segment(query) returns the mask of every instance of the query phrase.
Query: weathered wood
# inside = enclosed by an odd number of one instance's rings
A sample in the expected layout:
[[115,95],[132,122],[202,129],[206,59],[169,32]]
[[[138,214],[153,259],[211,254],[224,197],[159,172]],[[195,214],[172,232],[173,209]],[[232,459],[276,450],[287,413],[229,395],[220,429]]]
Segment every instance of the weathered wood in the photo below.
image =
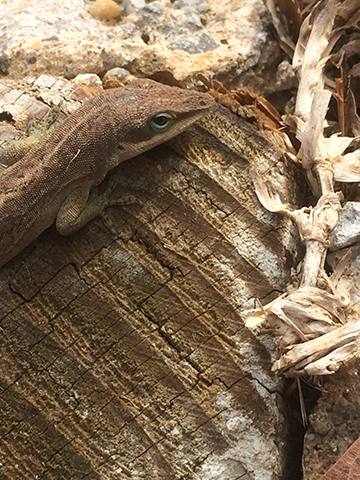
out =
[[267,479],[294,478],[290,457],[286,457],[284,443],[288,441],[280,382],[271,372],[273,345],[272,337],[257,337],[244,327],[244,312],[259,300],[266,303],[284,289],[296,243],[291,226],[278,215],[267,212],[258,201],[252,185],[249,164],[232,146],[226,146],[211,131],[211,118],[171,142],[120,166],[116,172],[120,189],[129,189],[143,204],[108,209],[109,230],[99,218],[73,236],[61,237],[52,227],[0,271],[0,356],[0,451],[1,479],[137,479]]

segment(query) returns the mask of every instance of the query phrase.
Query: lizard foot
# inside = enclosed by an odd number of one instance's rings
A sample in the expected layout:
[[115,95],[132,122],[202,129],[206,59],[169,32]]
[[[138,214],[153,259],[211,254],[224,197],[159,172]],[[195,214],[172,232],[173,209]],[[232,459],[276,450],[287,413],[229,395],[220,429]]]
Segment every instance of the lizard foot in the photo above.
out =
[[123,195],[117,198],[111,198],[108,189],[104,194],[99,196],[98,198],[101,198],[102,205],[102,209],[100,214],[99,214],[105,226],[110,232],[114,238],[118,238],[118,233],[115,228],[114,224],[106,210],[107,207],[112,206],[137,204],[142,205],[142,202],[133,195]]
[[89,197],[89,188],[82,186],[73,191],[67,198],[59,210],[56,220],[56,225],[58,232],[64,235],[68,235],[80,229],[95,217],[100,216],[104,217],[104,212],[108,207],[116,205],[124,205],[140,203],[138,199],[131,195],[124,195],[114,198],[114,188],[107,189],[104,193],[98,194],[98,188],[93,188]]

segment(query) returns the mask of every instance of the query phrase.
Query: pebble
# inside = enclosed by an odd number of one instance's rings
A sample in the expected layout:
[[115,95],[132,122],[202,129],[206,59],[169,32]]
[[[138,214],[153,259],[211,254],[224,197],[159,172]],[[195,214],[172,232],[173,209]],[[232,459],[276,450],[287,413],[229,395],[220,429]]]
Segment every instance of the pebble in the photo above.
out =
[[219,45],[210,35],[206,33],[198,34],[189,35],[181,37],[175,41],[168,44],[168,49],[175,49],[184,50],[190,53],[202,53],[206,52],[211,51],[218,47]]
[[344,204],[342,209],[339,214],[339,221],[336,227],[330,236],[331,250],[337,250],[352,245],[360,240],[360,202],[353,202],[349,201]]

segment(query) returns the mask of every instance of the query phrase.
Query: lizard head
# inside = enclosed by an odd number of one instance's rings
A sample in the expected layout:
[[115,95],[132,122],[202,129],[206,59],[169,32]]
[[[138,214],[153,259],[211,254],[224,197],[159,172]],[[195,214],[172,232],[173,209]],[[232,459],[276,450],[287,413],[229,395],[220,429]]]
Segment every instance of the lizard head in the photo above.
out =
[[164,85],[151,80],[137,79],[119,90],[118,97],[122,101],[113,103],[122,105],[121,111],[113,113],[113,117],[121,128],[116,129],[119,133],[118,142],[121,153],[121,161],[139,154],[157,145],[166,141],[182,132],[210,111],[216,107],[216,103],[212,96],[208,94]]

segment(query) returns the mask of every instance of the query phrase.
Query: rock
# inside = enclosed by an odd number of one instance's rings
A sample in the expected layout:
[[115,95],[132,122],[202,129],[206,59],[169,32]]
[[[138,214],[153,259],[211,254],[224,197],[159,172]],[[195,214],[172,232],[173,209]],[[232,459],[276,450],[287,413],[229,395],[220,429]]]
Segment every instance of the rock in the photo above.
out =
[[106,82],[114,79],[120,82],[121,82],[130,75],[130,72],[125,69],[121,68],[113,68],[106,73],[104,77],[104,82]]
[[94,17],[98,17],[102,19],[112,19],[120,16],[122,12],[121,7],[117,3],[112,0],[95,0],[95,2],[89,9],[89,13]]
[[162,23],[165,19],[165,12],[166,8],[164,4],[158,1],[154,1],[141,9],[138,14],[138,21],[140,21],[143,27],[149,27],[149,25],[155,25],[161,29]]
[[201,13],[206,13],[209,9],[208,3],[204,1],[194,0],[178,0],[174,2],[174,7],[177,8],[185,8],[189,7],[194,11],[200,14]]
[[74,78],[73,82],[81,86],[87,90],[87,91],[91,91],[94,95],[101,93],[103,91],[101,79],[96,75],[94,74],[79,74]]
[[121,4],[123,9],[123,13],[124,15],[128,15],[134,12],[138,11],[146,5],[145,0],[123,0]]
[[278,66],[276,74],[276,84],[278,91],[287,90],[292,89],[297,87],[298,81],[294,70],[292,66],[288,60],[283,60]]
[[168,49],[177,49],[186,51],[189,53],[202,53],[214,50],[216,48],[219,46],[210,35],[206,33],[196,34],[182,37],[168,45]]
[[346,202],[339,214],[339,221],[336,227],[330,235],[331,249],[336,250],[352,245],[360,240],[360,202]]
[[164,4],[161,2],[156,0],[151,3],[145,6],[143,10],[155,14],[163,14],[166,8]]
[[194,12],[190,10],[184,12],[182,21],[182,25],[191,29],[198,29],[202,28],[202,23],[199,15]]
[[64,0],[54,5],[53,0],[13,0],[2,4],[0,28],[4,34],[0,42],[0,71],[12,78],[20,78],[30,74],[45,74],[73,78],[79,74],[89,73],[100,74],[114,68],[124,68],[136,76],[151,76],[164,71],[170,72],[179,80],[200,71],[225,78],[227,82],[246,83],[251,89],[255,83],[257,91],[275,81],[275,70],[272,74],[268,64],[274,61],[274,48],[266,29],[270,19],[267,9],[261,0],[233,0],[226,9],[220,9],[218,0],[177,0],[172,4],[170,0],[156,1],[146,4],[145,0],[125,0],[121,5],[123,12],[120,22],[113,18],[105,23],[99,17],[118,15],[120,6],[115,3],[110,3],[117,11],[111,15],[105,12],[94,18],[94,9],[99,0],[90,8],[81,0]]
[[[305,480],[316,480],[330,468],[345,452],[359,436],[360,422],[360,393],[359,382],[360,366],[359,362],[348,372],[339,372],[335,375],[327,378],[322,392],[322,396],[310,418],[310,425],[304,440],[304,450],[303,467]],[[354,477],[346,477],[350,480]]]

